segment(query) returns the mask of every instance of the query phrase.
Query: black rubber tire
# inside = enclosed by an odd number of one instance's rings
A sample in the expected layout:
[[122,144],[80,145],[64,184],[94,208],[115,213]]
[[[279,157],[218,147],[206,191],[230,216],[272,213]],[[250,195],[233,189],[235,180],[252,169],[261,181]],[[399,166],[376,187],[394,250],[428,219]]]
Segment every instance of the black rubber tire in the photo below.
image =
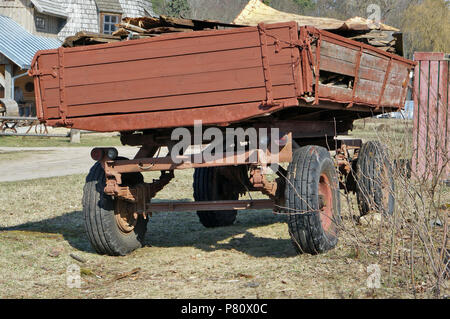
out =
[[[340,197],[338,180],[338,176],[333,162],[327,149],[319,146],[305,146],[294,151],[292,161],[288,168],[285,192],[286,204],[288,216],[288,226],[293,244],[298,253],[308,253],[313,255],[325,252],[335,247],[338,241],[338,226],[341,222],[340,213]],[[323,179],[324,174],[329,181],[328,186],[329,184],[331,209],[330,210],[331,218],[327,218],[328,222],[327,229],[324,229],[321,216],[323,214],[320,209],[319,184]]]
[[[194,197],[195,201],[229,200],[237,200],[239,197],[239,193],[237,193],[232,189],[231,184],[224,176],[220,175],[217,168],[213,167],[208,167],[204,168],[199,168],[195,169],[193,186],[194,192]],[[231,210],[227,211],[198,211],[197,214],[202,225],[208,228],[227,226],[231,225],[235,222],[237,214],[237,210]]]
[[[114,200],[111,196],[104,194],[105,180],[105,175],[104,170],[99,162],[94,164],[87,176],[83,192],[83,208],[85,228],[90,243],[97,253],[115,256],[123,256],[128,254],[138,248],[142,247],[144,243],[144,238],[147,228],[148,219],[144,219],[140,214],[133,231],[126,233],[122,232],[117,225],[115,218],[114,204]],[[141,173],[139,173],[123,174],[123,185],[131,186],[144,180]]]
[[369,141],[361,147],[358,157],[356,171],[356,192],[360,214],[362,216],[366,215],[371,211],[375,211],[387,215],[392,215],[395,207],[394,188],[393,169],[387,153],[386,148],[383,144],[377,141]]

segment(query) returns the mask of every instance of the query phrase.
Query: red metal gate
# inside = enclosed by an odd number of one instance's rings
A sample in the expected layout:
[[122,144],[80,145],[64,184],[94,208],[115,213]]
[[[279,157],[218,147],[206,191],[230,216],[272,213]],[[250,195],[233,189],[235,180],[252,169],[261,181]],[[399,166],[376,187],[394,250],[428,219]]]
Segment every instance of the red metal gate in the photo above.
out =
[[449,160],[450,156],[449,129],[449,83],[450,55],[443,53],[432,53],[420,52],[414,54],[414,59],[418,64],[415,69],[414,92],[414,119],[413,146],[414,152],[412,162],[412,169],[418,178],[428,180],[436,177],[449,180],[450,166]]

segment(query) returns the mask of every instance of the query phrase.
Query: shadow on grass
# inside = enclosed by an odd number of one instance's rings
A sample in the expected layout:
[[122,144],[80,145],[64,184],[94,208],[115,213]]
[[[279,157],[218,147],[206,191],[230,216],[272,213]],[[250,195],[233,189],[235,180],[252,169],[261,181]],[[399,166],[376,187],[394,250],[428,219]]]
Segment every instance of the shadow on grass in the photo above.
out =
[[[156,213],[150,218],[145,239],[145,245],[155,247],[195,247],[204,251],[229,250],[235,250],[256,257],[266,257],[285,258],[297,255],[289,239],[263,237],[255,236],[249,229],[267,226],[274,224],[285,222],[285,216],[274,215],[271,211],[244,211],[238,213],[237,219],[234,225],[226,227],[212,228],[206,228],[201,225],[195,212],[177,213]],[[85,252],[95,253],[85,233],[82,211],[73,211],[60,216],[36,222],[30,222],[10,227],[0,227],[0,232],[7,231],[22,231],[42,233],[60,234],[72,247]]]
[[[9,227],[0,227],[0,232],[11,231],[18,231],[53,234],[61,234],[66,241],[73,247],[79,250],[94,253],[96,252],[91,246],[87,239],[85,232],[83,222],[83,213],[80,211],[73,211],[59,216],[34,222],[29,222]],[[34,238],[30,238],[31,241]]]
[[155,214],[150,220],[146,237],[146,244],[156,247],[169,247],[192,246],[205,251],[226,250],[233,250],[241,252],[254,257],[266,257],[285,258],[295,256],[296,254],[290,239],[282,238],[273,238],[275,234],[269,234],[270,237],[264,237],[256,236],[249,230],[256,228],[268,226],[286,221],[286,216],[275,215],[270,211],[264,210],[262,211],[244,211],[238,212],[237,218],[235,224],[227,227],[209,228],[202,226],[195,212],[177,213],[161,213]]

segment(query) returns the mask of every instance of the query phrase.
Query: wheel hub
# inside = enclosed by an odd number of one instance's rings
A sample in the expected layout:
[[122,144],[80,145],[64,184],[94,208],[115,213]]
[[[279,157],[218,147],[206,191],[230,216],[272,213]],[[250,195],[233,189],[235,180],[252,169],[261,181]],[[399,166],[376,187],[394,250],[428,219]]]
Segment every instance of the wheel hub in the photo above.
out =
[[321,174],[319,181],[319,211],[321,223],[324,231],[328,231],[333,221],[332,219],[333,217],[332,189],[328,178],[325,174]]
[[135,212],[135,205],[134,205],[123,200],[115,199],[115,217],[116,223],[119,229],[124,233],[129,233],[133,231],[137,223],[137,215]]

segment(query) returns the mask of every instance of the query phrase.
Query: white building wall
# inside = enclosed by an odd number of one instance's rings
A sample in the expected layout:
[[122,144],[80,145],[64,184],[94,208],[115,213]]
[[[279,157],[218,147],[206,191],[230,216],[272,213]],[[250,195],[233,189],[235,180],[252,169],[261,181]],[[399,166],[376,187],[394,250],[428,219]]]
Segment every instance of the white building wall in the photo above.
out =
[[66,24],[62,29],[58,36],[63,41],[67,36],[71,36],[80,31],[99,32],[99,21],[98,15],[97,6],[94,0],[66,0],[67,10],[69,18]]

